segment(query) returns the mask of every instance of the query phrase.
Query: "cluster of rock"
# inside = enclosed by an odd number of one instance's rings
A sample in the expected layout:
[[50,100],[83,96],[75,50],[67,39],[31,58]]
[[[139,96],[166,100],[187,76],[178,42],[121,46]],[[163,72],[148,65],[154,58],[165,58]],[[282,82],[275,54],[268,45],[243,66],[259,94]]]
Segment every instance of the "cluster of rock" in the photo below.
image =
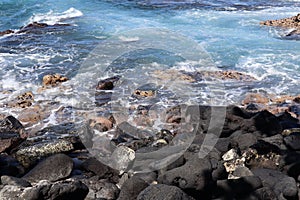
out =
[[[113,117],[96,117],[88,120],[87,126],[101,133],[109,131],[114,134],[109,147],[115,147],[113,158],[115,155],[114,169],[91,156],[86,149],[87,145],[93,146],[95,139],[91,134],[85,138],[79,137],[79,133],[74,124],[70,123],[47,127],[35,133],[35,137],[29,137],[20,121],[12,116],[4,117],[0,122],[0,174],[1,178],[0,197],[4,199],[110,199],[128,200],[133,199],[145,200],[156,199],[248,199],[298,199],[300,192],[300,126],[298,116],[299,97],[283,97],[265,96],[261,94],[249,94],[242,103],[244,107],[230,106],[226,107],[225,121],[217,142],[205,157],[198,156],[209,130],[209,125],[212,120],[212,107],[206,106],[196,106],[199,111],[197,132],[187,150],[172,163],[161,169],[156,169],[150,172],[142,172],[138,173],[129,169],[135,161],[135,153],[140,152],[151,152],[172,144],[175,137],[181,134],[180,129],[175,129],[183,121],[181,113],[184,106],[176,106],[169,109],[166,116],[166,123],[170,125],[170,130],[164,129],[156,133],[146,130],[142,130],[132,126],[128,123],[117,124]],[[106,99],[100,94],[109,94],[118,83],[119,77],[114,77],[100,81],[96,87],[96,91],[103,100],[99,107],[110,101],[109,95]],[[145,122],[148,115],[149,108],[143,104],[136,108],[140,114],[138,119]],[[273,103],[274,109],[282,104],[290,106],[288,110],[274,112],[270,112],[261,106],[269,106]],[[61,80],[55,81],[45,78],[52,87]],[[152,91],[151,87],[139,88],[137,91]],[[21,95],[20,100],[29,99],[33,95]],[[147,99],[150,95],[140,95],[135,90],[135,94]],[[213,110],[224,109],[216,106]],[[196,110],[195,106],[189,110]]]
[[191,72],[181,71],[169,69],[170,70],[158,70],[154,71],[152,75],[153,77],[165,80],[180,80],[184,81],[191,82],[206,80],[208,81],[212,80],[239,81],[255,81],[256,79],[248,74],[232,70],[224,71],[210,71],[204,70]]
[[261,20],[260,25],[268,26],[281,27],[279,28],[293,29],[290,33],[285,36],[297,35],[300,34],[300,14],[296,14],[298,15],[291,17],[282,19],[272,20],[262,21]]
[[[12,116],[5,117],[0,123],[1,152],[0,157],[0,172],[1,178],[0,197],[4,199],[123,199],[138,199],[142,200],[153,199],[274,199],[299,199],[300,185],[300,153],[300,129],[299,120],[286,113],[274,115],[266,110],[251,112],[236,106],[230,106],[226,108],[226,117],[224,126],[219,139],[213,149],[203,158],[199,158],[199,152],[206,136],[211,118],[211,107],[205,106],[200,106],[199,129],[192,143],[185,153],[174,162],[162,169],[151,172],[135,173],[120,171],[105,165],[89,155],[76,133],[72,135],[70,125],[46,128],[39,132],[40,139],[30,140],[25,133],[21,123]],[[124,145],[133,151],[150,151],[153,143],[148,141],[141,134],[129,140],[143,145],[135,149],[129,145]],[[102,132],[111,129],[114,122],[102,117],[89,121],[92,127],[102,126]],[[160,137],[154,140],[165,140],[159,145],[167,145],[173,137],[172,133],[165,130],[160,133]],[[49,139],[43,136],[52,132],[59,134],[69,132],[69,136]],[[129,133],[122,132],[113,140],[117,143],[124,143]]]

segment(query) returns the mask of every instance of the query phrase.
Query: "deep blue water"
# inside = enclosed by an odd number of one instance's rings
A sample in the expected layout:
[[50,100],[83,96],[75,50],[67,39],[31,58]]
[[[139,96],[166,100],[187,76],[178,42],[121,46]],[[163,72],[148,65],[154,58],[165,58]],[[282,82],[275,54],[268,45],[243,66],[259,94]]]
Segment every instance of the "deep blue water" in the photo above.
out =
[[[247,90],[252,91],[259,90],[277,94],[296,94],[300,93],[298,85],[300,78],[300,41],[295,38],[284,38],[285,30],[259,26],[259,22],[263,20],[288,17],[298,14],[300,4],[298,0],[293,1],[231,0],[207,0],[203,1],[197,0],[157,0],[125,1],[83,0],[61,1],[47,0],[42,2],[35,0],[1,0],[0,5],[0,30],[12,29],[17,30],[21,27],[35,21],[51,24],[62,23],[72,24],[72,26],[60,28],[56,30],[39,34],[16,34],[0,37],[0,86],[4,89],[19,90],[36,89],[41,83],[42,75],[50,73],[60,73],[69,77],[76,83],[76,75],[87,57],[95,47],[106,48],[106,40],[118,34],[140,28],[161,28],[189,39],[201,46],[216,68],[228,70],[235,70],[247,73],[257,78],[259,82],[242,88],[233,85],[233,90],[229,90],[227,96],[235,96],[234,91]],[[164,54],[157,53],[156,56],[165,62]],[[123,43],[135,41],[135,38],[125,38]],[[170,45],[167,51],[172,52],[174,47]],[[143,73],[143,69],[133,72],[135,73]],[[186,52],[190,51],[189,46],[185,46]],[[148,37],[146,32],[144,37]],[[238,91],[236,95],[241,95]]]

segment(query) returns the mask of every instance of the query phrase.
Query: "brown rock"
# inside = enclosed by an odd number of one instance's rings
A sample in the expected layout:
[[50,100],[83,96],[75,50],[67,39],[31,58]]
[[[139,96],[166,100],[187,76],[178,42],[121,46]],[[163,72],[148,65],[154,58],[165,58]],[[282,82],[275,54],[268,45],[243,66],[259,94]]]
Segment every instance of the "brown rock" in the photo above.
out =
[[43,78],[43,85],[46,86],[55,86],[62,82],[64,82],[68,80],[68,78],[66,77],[64,77],[58,74],[53,74],[55,75],[45,75]]
[[24,108],[29,107],[33,104],[34,98],[34,96],[32,92],[30,91],[28,92],[26,92],[18,96],[13,100],[7,103],[6,105],[9,107],[19,107]]
[[184,74],[183,72],[171,69],[169,70],[155,70],[151,75],[156,78],[163,80],[178,80],[190,82],[194,82],[195,80],[192,76],[188,74]]
[[269,103],[270,99],[263,95],[264,94],[256,93],[248,93],[245,98],[242,102],[243,105],[246,105],[252,103],[265,104]]
[[95,117],[97,118],[90,119],[89,123],[90,127],[98,129],[100,131],[107,131],[111,129],[112,129],[113,125],[112,121],[104,117]]
[[257,80],[253,77],[247,74],[240,72],[231,70],[227,71],[206,71],[188,72],[172,70],[162,71],[158,71],[157,69],[152,75],[156,78],[158,78],[164,80],[168,79],[169,80],[178,80],[190,82],[194,82],[198,80],[204,80],[202,79],[208,80],[212,79],[231,80],[249,81],[253,81]]
[[300,34],[300,14],[296,14],[298,15],[292,17],[280,19],[274,20],[261,21],[260,24],[260,25],[269,26],[279,27],[286,28],[291,28],[295,29],[286,36],[288,36],[296,34]]
[[155,95],[155,92],[150,90],[149,91],[135,90],[134,93],[134,95],[144,97],[150,97]]
[[21,122],[30,123],[32,123],[33,124],[38,122],[42,120],[42,115],[40,110],[38,106],[37,106],[33,108],[27,108],[23,111],[20,114],[18,118]]
[[7,30],[3,31],[0,31],[0,36],[1,36],[5,35],[10,34],[15,32],[12,30]]
[[245,81],[253,81],[257,80],[253,77],[244,73],[243,73],[236,71],[200,71],[202,72],[197,72],[199,73],[195,75],[197,76],[201,76],[198,78],[203,79],[215,79],[228,80]]
[[113,89],[115,84],[120,78],[121,77],[116,76],[114,77],[113,77],[102,80],[99,81],[97,86],[96,89],[99,90],[111,90]]

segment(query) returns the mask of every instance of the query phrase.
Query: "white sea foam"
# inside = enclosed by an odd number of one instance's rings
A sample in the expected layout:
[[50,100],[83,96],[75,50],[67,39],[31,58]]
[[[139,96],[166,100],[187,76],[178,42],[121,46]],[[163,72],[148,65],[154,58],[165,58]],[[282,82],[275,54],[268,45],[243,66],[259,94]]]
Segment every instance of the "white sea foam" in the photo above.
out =
[[119,36],[119,38],[121,41],[128,42],[134,42],[139,40],[139,37],[131,37]]
[[51,10],[47,13],[45,14],[39,13],[41,14],[34,14],[29,20],[30,23],[35,22],[48,23],[46,24],[52,25],[58,23],[60,23],[66,20],[78,17],[83,16],[83,13],[79,10],[76,9],[72,7],[67,10],[61,13],[56,13]]

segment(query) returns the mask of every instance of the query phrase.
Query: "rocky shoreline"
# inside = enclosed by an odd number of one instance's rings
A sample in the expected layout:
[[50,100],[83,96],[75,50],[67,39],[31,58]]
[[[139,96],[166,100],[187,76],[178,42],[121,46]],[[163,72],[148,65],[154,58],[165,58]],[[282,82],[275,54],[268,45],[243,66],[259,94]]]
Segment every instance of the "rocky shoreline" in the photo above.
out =
[[[87,119],[87,124],[82,124],[81,128],[89,130],[94,128],[99,134],[109,131],[114,135],[109,144],[115,148],[114,168],[102,163],[91,155],[87,147],[93,147],[93,133],[83,138],[80,131],[74,122],[62,123],[45,127],[41,129],[33,128],[38,122],[48,117],[51,113],[43,108],[35,98],[35,92],[28,91],[5,103],[2,107],[21,109],[21,114],[17,117],[9,115],[0,115],[0,199],[10,200],[66,199],[91,200],[95,199],[142,200],[159,199],[163,200],[222,199],[280,199],[295,200],[300,198],[300,96],[278,96],[269,94],[255,93],[248,94],[241,104],[224,107],[194,106],[189,110],[198,110],[199,114],[196,118],[198,127],[191,143],[183,154],[173,162],[160,169],[147,172],[138,173],[130,168],[135,159],[135,154],[154,151],[164,147],[174,145],[173,139],[181,135],[179,126],[184,120],[181,115],[183,106],[174,106],[169,109],[166,116],[166,127],[171,127],[154,133],[140,130],[125,123],[118,124],[113,116],[99,116]],[[255,77],[236,71],[204,71],[195,73],[172,71],[156,71],[152,76],[164,79],[171,79],[175,77],[183,81],[194,83],[203,79],[227,81],[256,81]],[[225,111],[224,124],[216,143],[205,157],[199,157],[201,148],[209,131],[209,125],[212,120],[212,112],[221,109]],[[99,81],[95,87],[96,103],[98,107],[104,107],[111,101],[111,93],[121,77],[115,76]],[[43,77],[43,85],[36,93],[50,89],[63,87],[68,78],[57,74],[50,74]],[[139,105],[131,109],[139,115],[135,120],[140,125],[152,125],[149,106]],[[39,23],[34,23],[19,29],[16,33],[39,33],[40,29],[47,28],[51,30],[64,25],[50,25]],[[157,94],[154,87],[141,87],[134,91],[133,97],[137,99],[151,98]],[[69,111],[66,106],[56,111],[57,115],[63,116]],[[15,31],[8,30],[0,33],[0,35],[13,34]],[[269,22],[262,25],[275,24]]]
[[284,36],[292,36],[299,35],[300,33],[300,14],[298,14],[295,16],[281,19],[271,20],[262,21],[261,20],[260,25],[266,26],[270,26],[282,28],[287,29],[292,29]]
[[[0,122],[0,173],[1,177],[0,194],[1,199],[96,199],[138,199],[142,200],[153,199],[276,199],[299,199],[300,189],[300,150],[299,97],[275,97],[271,95],[252,93],[247,96],[240,106],[226,106],[226,116],[224,125],[217,143],[204,159],[199,157],[199,152],[206,136],[211,117],[212,107],[206,106],[200,106],[199,128],[192,143],[184,154],[174,162],[161,169],[150,172],[138,173],[126,170],[128,162],[123,170],[114,169],[100,162],[89,153],[79,137],[79,132],[72,123],[47,127],[35,133],[34,137],[27,134],[26,130],[20,121],[12,116],[4,116]],[[99,117],[89,121],[88,126],[100,132],[115,130],[115,135],[112,141],[117,148],[127,152],[145,152],[154,150],[171,144],[174,137],[181,133],[163,130],[150,137],[145,133],[134,132],[132,127],[131,132],[127,132],[111,118]],[[67,78],[57,75],[46,75],[43,80],[43,89],[50,87],[59,87]],[[107,91],[112,90],[119,79],[115,77],[99,81],[96,87],[97,91]],[[33,94],[27,93],[18,97],[16,105],[24,109],[34,105]],[[174,128],[180,123],[180,107],[170,109],[167,122]],[[230,79],[241,79],[242,73],[226,72],[217,72],[213,75],[222,79],[228,74]],[[135,95],[140,95],[144,98],[151,97],[155,92],[144,91],[140,89]],[[147,116],[147,107],[140,107],[141,116]],[[191,76],[187,79],[186,73],[183,78],[191,82]],[[201,76],[208,74],[212,73],[203,72]]]

